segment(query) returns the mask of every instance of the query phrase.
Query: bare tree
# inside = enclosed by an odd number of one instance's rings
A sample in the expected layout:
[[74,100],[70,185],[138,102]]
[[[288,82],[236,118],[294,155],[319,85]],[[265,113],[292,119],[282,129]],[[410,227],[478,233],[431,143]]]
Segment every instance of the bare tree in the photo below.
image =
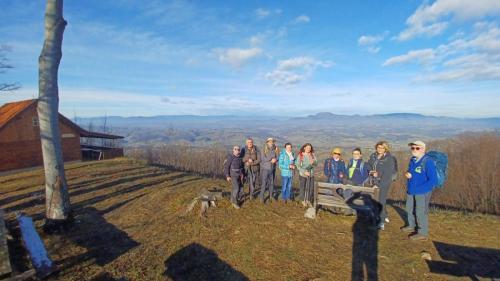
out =
[[[6,53],[12,50],[9,47],[5,45],[0,45],[0,74],[4,73],[8,70],[13,68],[13,67],[8,61]],[[0,82],[0,92],[4,92],[17,90],[20,86],[16,83],[14,83]]]
[[70,203],[67,183],[65,174],[60,132],[58,118],[59,115],[58,110],[59,103],[58,90],[58,70],[62,54],[62,45],[63,35],[66,23],[63,17],[63,0],[47,0],[46,4],[45,19],[45,39],[42,51],[39,60],[39,92],[38,111],[45,175],[46,199],[46,225],[52,225],[66,222],[70,217]]

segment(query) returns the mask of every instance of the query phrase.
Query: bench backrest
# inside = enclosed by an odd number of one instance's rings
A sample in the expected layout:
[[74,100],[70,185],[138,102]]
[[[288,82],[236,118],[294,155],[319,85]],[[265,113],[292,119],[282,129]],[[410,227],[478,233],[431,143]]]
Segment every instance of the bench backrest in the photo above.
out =
[[314,197],[315,195],[314,202],[315,206],[319,204],[320,205],[325,205],[321,203],[324,203],[330,205],[342,207],[347,205],[341,196],[336,193],[338,188],[344,189],[349,189],[353,191],[353,193],[360,193],[369,195],[372,199],[378,202],[379,200],[379,188],[375,186],[373,187],[368,187],[349,185],[339,184],[335,184],[323,182],[317,182],[315,186]]

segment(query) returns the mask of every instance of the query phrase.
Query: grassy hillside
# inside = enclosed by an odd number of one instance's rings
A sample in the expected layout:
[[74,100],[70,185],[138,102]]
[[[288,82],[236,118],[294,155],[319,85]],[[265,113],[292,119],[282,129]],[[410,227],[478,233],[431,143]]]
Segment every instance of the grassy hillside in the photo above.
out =
[[[355,217],[335,215],[322,210],[316,220],[306,220],[303,216],[305,210],[297,204],[276,203],[263,205],[257,202],[246,203],[240,210],[232,209],[227,200],[220,202],[217,208],[209,209],[207,218],[199,218],[197,209],[186,215],[185,208],[203,188],[219,187],[229,191],[228,183],[142,164],[125,159],[67,165],[67,176],[76,219],[72,228],[64,235],[42,235],[48,250],[62,272],[52,280],[350,280],[354,261],[367,263],[371,274],[376,274],[380,280],[460,280],[500,278],[500,221],[498,216],[492,216],[435,211],[430,214],[430,242],[410,242],[400,230],[402,210],[397,206],[388,206],[390,221],[385,231],[379,232]],[[15,238],[19,233],[13,220],[15,211],[23,211],[35,217],[38,227],[42,222],[44,207],[43,175],[41,170],[0,177],[0,207],[6,211],[9,226]],[[17,270],[25,270],[29,265],[17,239],[10,244]],[[433,261],[422,260],[421,251],[429,252]]]

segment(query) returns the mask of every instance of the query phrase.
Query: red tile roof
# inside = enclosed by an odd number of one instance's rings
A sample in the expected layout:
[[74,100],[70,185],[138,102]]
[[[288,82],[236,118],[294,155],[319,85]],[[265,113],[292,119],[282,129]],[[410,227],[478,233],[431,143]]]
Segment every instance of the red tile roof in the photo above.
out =
[[[15,116],[19,114],[33,104],[37,103],[38,99],[33,99],[31,100],[27,100],[16,102],[11,103],[7,103],[0,107],[0,130],[2,130],[8,122],[12,120]],[[59,121],[63,122],[72,127],[79,132],[81,137],[105,138],[108,139],[120,139],[125,137],[120,136],[102,133],[96,132],[91,132],[84,129],[79,126],[61,114],[59,114]]]
[[36,98],[30,100],[25,100],[17,102],[7,103],[0,107],[0,129],[1,129],[10,121],[17,115],[24,111],[26,109],[33,104],[37,102]]

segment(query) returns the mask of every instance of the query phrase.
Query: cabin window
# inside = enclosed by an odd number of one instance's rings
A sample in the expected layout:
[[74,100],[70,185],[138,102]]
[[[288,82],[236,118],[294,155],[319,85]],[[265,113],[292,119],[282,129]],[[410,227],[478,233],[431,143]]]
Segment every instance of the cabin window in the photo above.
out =
[[33,127],[39,127],[39,122],[38,117],[33,117],[32,121],[33,125]]

